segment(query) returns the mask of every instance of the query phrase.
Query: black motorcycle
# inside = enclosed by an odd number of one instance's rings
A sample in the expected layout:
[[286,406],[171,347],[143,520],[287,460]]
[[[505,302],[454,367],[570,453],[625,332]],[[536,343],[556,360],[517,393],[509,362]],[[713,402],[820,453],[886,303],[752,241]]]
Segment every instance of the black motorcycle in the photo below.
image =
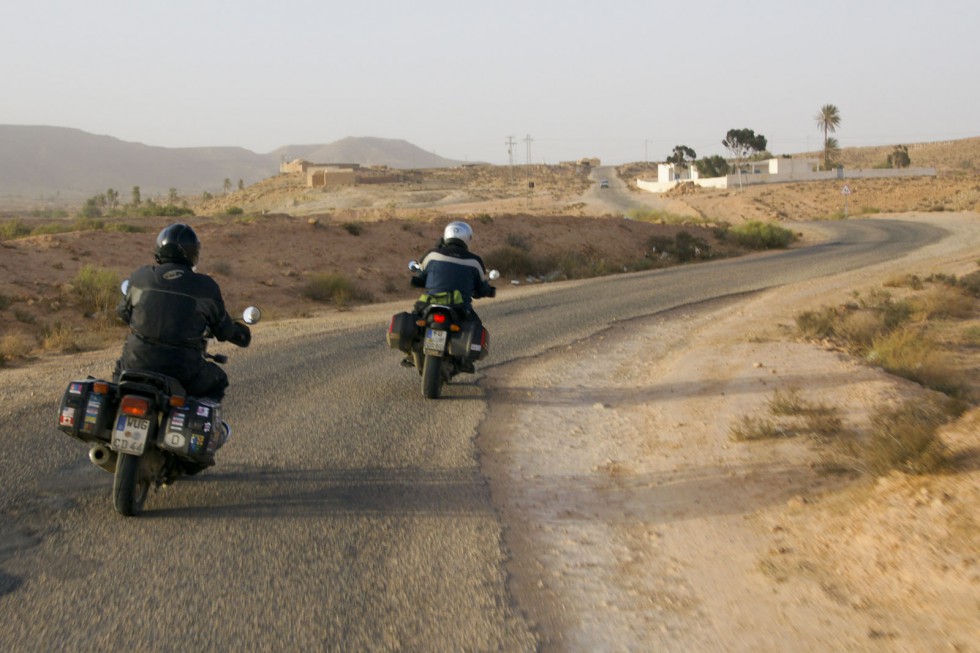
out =
[[[221,405],[214,400],[189,396],[177,380],[165,375],[141,370],[122,370],[116,383],[91,377],[70,382],[61,400],[58,427],[66,434],[89,445],[89,459],[94,465],[114,474],[113,499],[115,510],[126,516],[138,515],[142,510],[152,485],[158,487],[171,484],[183,475],[193,475],[214,464],[214,454],[231,436],[231,428],[222,418]],[[250,307],[244,311],[242,319],[247,324],[257,324],[261,315],[259,309]],[[222,365],[227,362],[227,355],[206,353],[206,344],[209,339],[205,333],[204,357]]]
[[[474,362],[485,358],[489,351],[489,333],[477,316],[466,310],[452,293],[425,293],[416,304],[415,312],[400,312],[392,316],[387,335],[387,342],[390,348],[399,350],[407,355],[402,365],[415,368],[421,376],[423,396],[428,399],[439,398],[444,383],[448,383],[457,373],[475,373]],[[408,268],[414,272],[420,271],[419,263],[411,261]],[[493,269],[487,276],[492,280],[499,278],[499,273]]]

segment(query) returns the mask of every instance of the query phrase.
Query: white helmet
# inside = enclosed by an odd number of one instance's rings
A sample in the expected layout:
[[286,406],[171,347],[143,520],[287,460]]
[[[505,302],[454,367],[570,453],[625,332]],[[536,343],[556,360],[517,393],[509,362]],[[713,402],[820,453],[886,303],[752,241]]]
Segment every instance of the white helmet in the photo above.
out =
[[462,241],[468,247],[473,239],[473,232],[471,228],[467,223],[460,221],[455,221],[446,226],[443,236],[443,240],[447,242],[451,239],[456,239]]

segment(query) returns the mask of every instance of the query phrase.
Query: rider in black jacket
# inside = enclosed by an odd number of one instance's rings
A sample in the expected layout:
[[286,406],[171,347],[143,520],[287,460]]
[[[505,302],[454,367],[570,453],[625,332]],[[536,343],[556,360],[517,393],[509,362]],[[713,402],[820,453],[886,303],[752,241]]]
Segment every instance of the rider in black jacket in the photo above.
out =
[[232,320],[225,308],[219,286],[211,277],[194,271],[200,252],[200,241],[190,225],[177,223],[164,228],[157,237],[155,258],[158,265],[140,267],[131,276],[127,294],[117,307],[117,314],[131,328],[115,370],[115,379],[124,369],[137,369],[157,372],[176,378],[190,395],[221,400],[228,385],[227,375],[221,367],[203,357],[205,331],[209,330],[218,341],[229,341],[240,347],[248,347],[251,337],[249,326]]

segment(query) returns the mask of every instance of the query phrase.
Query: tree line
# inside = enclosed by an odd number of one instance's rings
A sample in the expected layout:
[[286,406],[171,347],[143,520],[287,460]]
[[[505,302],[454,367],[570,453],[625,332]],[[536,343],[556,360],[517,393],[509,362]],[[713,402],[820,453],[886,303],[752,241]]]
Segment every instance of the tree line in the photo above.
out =
[[[699,159],[693,149],[685,145],[677,145],[665,161],[679,168],[685,169],[693,165],[701,177],[722,177],[734,172],[742,173],[746,161],[772,158],[771,154],[766,150],[768,140],[761,134],[756,134],[751,128],[729,129],[721,143],[731,155],[730,161],[718,155]],[[822,168],[827,171],[838,165],[839,144],[836,138],[829,135],[836,132],[841,123],[840,110],[834,104],[825,104],[815,116],[816,127],[823,133],[823,155]],[[907,147],[897,144],[882,167],[893,168],[907,168],[911,163]]]

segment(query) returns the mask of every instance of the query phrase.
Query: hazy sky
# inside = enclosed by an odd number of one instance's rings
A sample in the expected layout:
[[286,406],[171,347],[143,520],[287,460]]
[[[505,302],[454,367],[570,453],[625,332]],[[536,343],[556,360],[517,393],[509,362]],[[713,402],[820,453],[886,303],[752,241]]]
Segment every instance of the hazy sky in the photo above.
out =
[[975,0],[672,1],[426,0],[399,2],[384,0],[236,0],[36,0],[5,4],[0,15],[0,124],[64,126],[161,147],[240,146],[262,154],[288,144],[329,143],[351,135],[403,139],[446,158],[508,163],[507,139],[512,136],[514,163],[549,163],[595,155],[610,163],[664,159],[678,143],[693,147],[700,156],[725,153],[720,143],[730,128],[749,128],[766,136],[773,154],[816,150],[822,141],[814,117],[824,103],[838,106],[842,121],[836,136],[841,146],[908,143],[980,136],[980,3]]

